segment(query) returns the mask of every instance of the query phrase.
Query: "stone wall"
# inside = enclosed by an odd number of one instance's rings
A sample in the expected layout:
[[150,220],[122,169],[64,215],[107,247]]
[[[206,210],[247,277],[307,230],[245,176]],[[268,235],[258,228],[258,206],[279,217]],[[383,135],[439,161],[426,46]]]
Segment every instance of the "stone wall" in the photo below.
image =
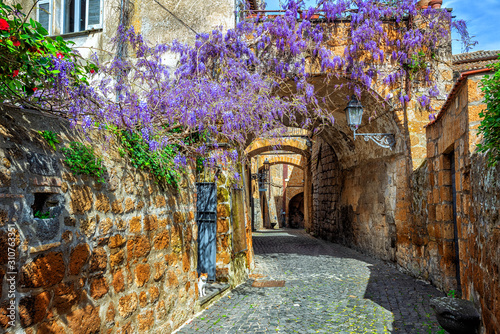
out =
[[465,299],[473,300],[481,312],[483,319],[482,333],[497,333],[500,326],[499,266],[500,262],[499,248],[500,236],[498,225],[498,215],[500,183],[498,179],[498,168],[489,168],[483,156],[475,154],[475,146],[481,139],[477,131],[480,120],[479,113],[486,108],[483,102],[479,83],[483,75],[477,73],[462,76],[456,84],[444,108],[438,115],[437,120],[426,126],[428,162],[413,174],[413,220],[407,235],[408,239],[407,255],[399,263],[415,275],[429,280],[444,291],[454,290]]
[[[83,136],[70,129],[67,121],[29,111],[12,110],[2,107],[0,114],[0,255],[0,331],[24,330],[28,333],[107,333],[156,332],[169,333],[183,323],[197,311],[197,226],[195,220],[195,195],[194,177],[187,173],[177,191],[160,189],[149,175],[132,167],[126,158],[120,157],[112,139],[90,134],[96,153],[102,154],[107,170],[104,184],[89,176],[74,176],[64,164],[60,148],[72,141],[84,141]],[[236,263],[231,268],[232,274],[238,271],[240,280],[246,273],[248,255],[241,254],[232,260],[229,244],[217,258],[221,264]],[[37,131],[52,130],[62,140],[55,152]],[[9,325],[9,315],[11,276],[15,295],[11,302],[18,306],[18,316],[13,327]],[[34,219],[34,210],[49,211],[52,217],[48,219]],[[220,226],[220,245],[232,235],[223,232],[225,226]]]
[[386,260],[395,260],[396,246],[396,199],[398,195],[397,182],[398,178],[397,159],[383,159],[367,161],[348,169],[342,170],[332,147],[318,137],[312,148],[312,157],[311,162],[313,186],[314,222],[313,233],[322,238],[349,246]]
[[251,228],[248,217],[247,210],[244,200],[243,194],[237,194],[238,189],[235,189],[229,178],[224,175],[219,175],[217,182],[217,230],[216,277],[218,282],[227,282],[233,287],[245,282],[248,277],[248,272],[252,258],[251,250],[248,246],[251,238]]
[[340,206],[340,200],[342,185],[342,176],[336,155],[332,148],[325,142],[319,138],[314,141],[312,148],[311,161],[312,183],[313,221],[313,226],[310,232],[314,235],[316,235],[327,240],[341,242],[345,241],[343,231],[341,219]]
[[470,200],[469,217],[470,221],[466,224],[462,223],[460,252],[461,258],[461,279],[463,298],[472,299],[480,309],[486,333],[497,333],[500,329],[500,222],[499,218],[500,198],[500,169],[498,165],[493,168],[487,166],[486,158],[481,155],[473,155],[471,159],[470,181],[471,202]]
[[[296,166],[288,165],[288,177],[289,181],[286,184],[285,192],[286,196],[286,207],[287,227],[297,227],[302,228],[304,223],[304,217],[297,217],[297,212],[292,211],[291,205],[296,205],[290,201],[295,197],[301,193],[303,197],[304,187],[304,170]],[[302,203],[302,207],[298,208],[302,215],[304,214],[304,203]],[[300,224],[300,219],[302,221]]]

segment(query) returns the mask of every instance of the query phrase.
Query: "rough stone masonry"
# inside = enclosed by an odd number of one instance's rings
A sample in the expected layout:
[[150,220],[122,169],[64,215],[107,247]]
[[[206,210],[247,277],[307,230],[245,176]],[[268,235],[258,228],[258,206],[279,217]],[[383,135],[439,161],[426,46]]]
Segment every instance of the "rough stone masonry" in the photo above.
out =
[[[0,332],[13,332],[21,329],[28,333],[95,333],[170,332],[191,317],[196,310],[197,298],[196,247],[197,231],[194,202],[194,178],[189,176],[183,179],[177,192],[161,190],[149,175],[130,166],[117,152],[112,141],[101,151],[98,143],[106,139],[91,135],[96,150],[103,155],[108,174],[106,183],[99,183],[94,178],[74,175],[62,162],[63,156],[59,149],[55,152],[40,135],[38,130],[50,130],[57,134],[62,142],[59,147],[71,141],[83,141],[83,136],[70,128],[67,122],[28,111],[3,109],[0,116]],[[17,318],[13,326],[9,319],[8,272],[14,272],[16,291],[14,301],[18,308]],[[15,234],[13,246],[15,266],[9,267],[9,227]],[[49,210],[53,215],[47,219],[34,219],[34,210]]]

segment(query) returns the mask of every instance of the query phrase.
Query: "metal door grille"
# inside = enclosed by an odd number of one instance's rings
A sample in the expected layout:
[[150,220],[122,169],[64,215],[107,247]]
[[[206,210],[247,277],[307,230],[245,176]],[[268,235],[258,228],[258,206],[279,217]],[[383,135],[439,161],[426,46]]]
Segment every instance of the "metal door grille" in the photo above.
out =
[[197,219],[196,217],[198,228],[198,264],[197,269],[198,273],[208,273],[208,280],[215,281],[216,277],[216,233],[217,207],[216,184],[212,182],[201,182],[196,184],[197,188]]

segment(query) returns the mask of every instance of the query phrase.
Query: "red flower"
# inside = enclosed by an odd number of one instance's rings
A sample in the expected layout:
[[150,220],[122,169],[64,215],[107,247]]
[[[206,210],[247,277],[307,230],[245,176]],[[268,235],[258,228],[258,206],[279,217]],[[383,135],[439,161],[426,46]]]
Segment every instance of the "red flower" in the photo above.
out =
[[20,41],[16,40],[14,42],[13,40],[13,45],[16,47],[20,46],[21,42],[20,44]]
[[96,70],[92,69],[91,68],[90,73],[94,73],[95,71]]
[[37,89],[38,91],[38,88],[37,87],[33,87],[32,89],[34,93]]
[[5,19],[0,19],[0,30],[9,31],[10,27],[8,23]]
[[19,69],[18,71],[17,69],[13,71],[12,77],[16,77],[18,75],[19,71]]
[[59,60],[60,59],[64,58],[64,55],[63,54],[58,52],[57,54],[56,52],[56,56]]

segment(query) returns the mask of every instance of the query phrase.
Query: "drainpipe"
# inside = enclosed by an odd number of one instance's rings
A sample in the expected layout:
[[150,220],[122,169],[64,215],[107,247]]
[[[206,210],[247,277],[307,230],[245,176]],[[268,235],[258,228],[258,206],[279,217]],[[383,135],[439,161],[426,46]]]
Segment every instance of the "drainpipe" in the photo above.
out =
[[[126,0],[121,0],[120,3],[120,13],[119,26],[121,26],[125,27],[126,24],[125,19],[126,21],[125,8],[125,1],[128,1]],[[119,40],[119,44],[117,48],[117,58],[121,60],[123,57],[126,49],[124,43]]]
[[282,215],[282,222],[284,228],[286,224],[286,188],[287,184],[286,183],[286,179],[288,179],[288,166],[289,165],[285,164],[283,166],[283,194],[282,199],[283,197],[282,208],[282,212],[281,217]]

